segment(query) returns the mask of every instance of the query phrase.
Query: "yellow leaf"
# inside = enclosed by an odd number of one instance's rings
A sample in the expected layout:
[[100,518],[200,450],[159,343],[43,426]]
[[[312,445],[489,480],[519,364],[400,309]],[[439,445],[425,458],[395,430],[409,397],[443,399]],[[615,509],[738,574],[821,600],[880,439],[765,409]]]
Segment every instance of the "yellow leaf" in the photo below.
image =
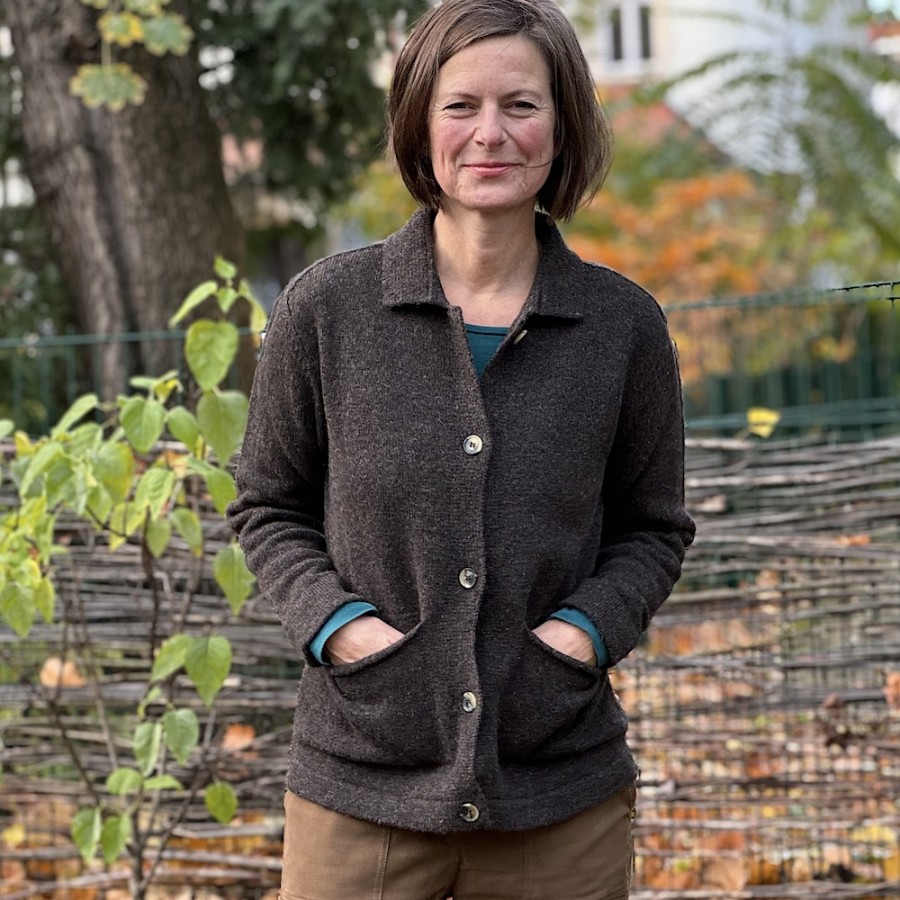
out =
[[20,846],[25,842],[27,835],[24,825],[20,823],[16,823],[3,830],[0,834],[0,844],[9,849],[14,849]]
[[764,438],[770,437],[781,418],[781,414],[775,410],[759,407],[751,407],[747,413],[747,420],[750,433],[758,436]]
[[22,431],[16,431],[14,435],[14,442],[16,454],[20,456],[30,455],[33,451],[34,445],[31,441],[26,433]]
[[884,861],[884,874],[886,879],[892,881],[900,881],[900,849],[899,849]]
[[124,47],[128,47],[144,38],[144,29],[142,21],[138,16],[128,12],[121,13],[107,12],[100,18],[98,23],[103,40],[109,43]]

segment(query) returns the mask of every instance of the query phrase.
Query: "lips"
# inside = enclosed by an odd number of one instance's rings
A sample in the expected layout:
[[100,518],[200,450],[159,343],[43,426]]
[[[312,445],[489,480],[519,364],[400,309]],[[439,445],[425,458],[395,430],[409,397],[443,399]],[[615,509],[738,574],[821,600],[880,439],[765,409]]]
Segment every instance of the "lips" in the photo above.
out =
[[494,162],[485,162],[481,163],[469,163],[463,167],[478,174],[482,174],[488,176],[502,174],[514,168],[516,163]]

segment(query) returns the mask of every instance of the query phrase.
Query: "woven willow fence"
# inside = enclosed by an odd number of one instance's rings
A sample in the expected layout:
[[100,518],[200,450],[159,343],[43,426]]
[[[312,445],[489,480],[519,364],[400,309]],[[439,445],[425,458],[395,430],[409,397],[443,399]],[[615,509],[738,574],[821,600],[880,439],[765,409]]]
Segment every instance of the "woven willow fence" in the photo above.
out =
[[[630,737],[642,770],[634,900],[900,897],[900,436],[869,443],[842,444],[692,440],[688,451],[689,501],[700,528],[679,589],[659,614],[643,646],[613,673],[614,682],[631,719]],[[212,590],[208,561],[227,538],[224,526],[210,518],[206,559],[178,553],[154,590],[164,598],[163,614],[154,617],[153,590],[142,574],[139,548],[126,546],[113,555],[78,528],[60,535],[70,551],[59,563],[59,594],[67,625],[36,628],[26,643],[0,629],[0,745],[4,772],[0,792],[0,898],[127,898],[125,869],[83,866],[66,835],[74,810],[86,799],[71,760],[72,749],[99,786],[112,767],[106,736],[128,733],[146,683],[148,629],[165,636],[169,618],[193,590],[190,624],[200,634],[211,622],[235,644],[234,670],[211,718],[196,704],[205,726],[206,761],[197,783],[216,777],[230,781],[241,799],[240,817],[230,826],[211,825],[198,799],[178,824],[159,869],[158,897],[274,898],[278,881],[283,780],[298,664],[267,604],[256,598],[233,620]],[[33,676],[51,656],[68,662],[69,686],[40,688]],[[183,705],[193,696],[186,684],[177,688]],[[117,741],[119,765],[127,764],[124,741]]]

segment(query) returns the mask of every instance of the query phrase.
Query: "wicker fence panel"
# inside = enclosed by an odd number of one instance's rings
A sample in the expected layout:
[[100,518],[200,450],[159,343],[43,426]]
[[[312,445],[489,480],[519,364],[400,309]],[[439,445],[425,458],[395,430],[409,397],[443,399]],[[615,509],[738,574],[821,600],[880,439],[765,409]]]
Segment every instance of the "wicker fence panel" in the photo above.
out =
[[[612,675],[631,722],[630,735],[643,775],[635,833],[638,850],[635,900],[900,897],[900,437],[850,444],[691,440],[688,454],[689,504],[700,529],[677,592],[660,611],[643,645]],[[241,799],[240,817],[230,826],[211,825],[198,798],[183,816],[174,798],[160,812],[182,816],[160,866],[158,896],[273,897],[278,882],[282,792],[298,663],[267,603],[256,597],[235,620],[213,588],[209,560],[229,537],[223,525],[209,518],[207,555],[198,561],[184,546],[150,584],[143,571],[139,548],[129,545],[112,554],[79,524],[61,532],[70,552],[59,562],[59,597],[68,625],[36,628],[26,642],[0,629],[0,751],[4,770],[0,795],[0,898],[63,897],[122,899],[127,871],[82,866],[66,834],[75,808],[86,799],[70,757],[72,749],[99,786],[114,763],[129,764],[125,742],[148,678],[147,632],[165,636],[190,595],[189,629],[199,634],[212,625],[235,644],[234,670],[210,717],[187,684],[175,683],[178,702],[193,705],[205,725],[206,764],[192,783],[190,771],[172,770],[197,788],[214,776],[231,782]],[[73,687],[40,688],[32,677],[50,656],[73,662]]]

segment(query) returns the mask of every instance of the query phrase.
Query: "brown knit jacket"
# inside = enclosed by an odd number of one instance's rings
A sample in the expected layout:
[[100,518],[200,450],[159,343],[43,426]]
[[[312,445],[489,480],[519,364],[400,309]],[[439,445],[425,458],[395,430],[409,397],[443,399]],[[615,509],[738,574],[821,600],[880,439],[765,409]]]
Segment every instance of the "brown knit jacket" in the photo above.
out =
[[[683,507],[683,422],[677,362],[663,314],[649,295],[614,271],[578,260],[546,217],[535,219],[542,256],[532,294],[479,382],[473,367],[460,310],[447,304],[432,263],[432,215],[424,210],[384,242],[324,259],[293,279],[277,301],[259,362],[238,475],[239,494],[228,513],[251,567],[306,665],[299,685],[288,788],[319,804],[357,817],[417,830],[524,829],[562,820],[611,796],[634,780],[637,768],[625,743],[626,720],[604,670],[585,665],[544,645],[530,631],[563,605],[582,611],[598,627],[613,665],[631,652],[677,579],[694,527]],[[330,615],[350,600],[368,600],[405,638],[387,649],[350,665],[321,666],[309,655],[309,644]]]

